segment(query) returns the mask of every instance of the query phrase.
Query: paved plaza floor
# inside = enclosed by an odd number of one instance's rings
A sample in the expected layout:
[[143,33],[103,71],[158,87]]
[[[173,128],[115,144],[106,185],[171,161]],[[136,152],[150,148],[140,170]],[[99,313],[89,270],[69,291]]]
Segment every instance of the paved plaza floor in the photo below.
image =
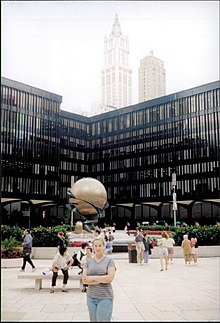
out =
[[[220,257],[200,258],[197,265],[185,265],[182,258],[174,259],[173,263],[168,265],[168,270],[160,272],[160,266],[159,259],[150,259],[148,265],[139,265],[135,263],[129,263],[128,257],[128,253],[113,253],[112,256],[115,261],[117,268],[116,274],[113,284],[114,293],[115,295],[112,322],[154,322],[166,322],[170,321],[177,322],[197,321],[206,322],[220,322]],[[86,302],[86,293],[82,293],[79,289],[71,288],[72,284],[79,283],[74,281],[69,281],[69,294],[61,293],[62,282],[60,279],[57,283],[57,289],[54,294],[50,294],[50,281],[43,281],[43,289],[36,291],[34,288],[34,280],[22,280],[16,279],[20,268],[1,268],[1,322],[88,322],[89,318]],[[46,267],[51,265],[51,260],[39,260],[35,259],[34,262],[39,273]],[[31,271],[29,264],[26,264],[26,271]]]

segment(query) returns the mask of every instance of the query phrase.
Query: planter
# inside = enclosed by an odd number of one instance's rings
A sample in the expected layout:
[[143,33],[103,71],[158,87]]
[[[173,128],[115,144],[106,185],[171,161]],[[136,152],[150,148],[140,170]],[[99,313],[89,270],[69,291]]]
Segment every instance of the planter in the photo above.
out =
[[13,250],[5,250],[1,249],[1,259],[8,259],[21,258],[22,256],[23,248],[21,247],[14,247]]
[[1,268],[19,268],[23,265],[22,264],[23,259],[21,258],[11,258],[7,259],[1,259]]

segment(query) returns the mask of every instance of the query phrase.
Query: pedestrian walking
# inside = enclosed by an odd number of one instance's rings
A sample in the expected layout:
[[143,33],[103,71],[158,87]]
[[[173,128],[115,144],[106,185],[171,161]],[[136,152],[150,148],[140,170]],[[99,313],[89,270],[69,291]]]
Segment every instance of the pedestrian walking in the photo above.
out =
[[193,233],[192,233],[190,241],[191,249],[192,258],[195,265],[196,263],[197,265],[198,255],[197,256],[198,241],[196,235]]
[[173,262],[174,248],[175,242],[172,236],[172,234],[169,234],[169,237],[167,241],[168,257],[168,262],[170,259],[171,263]]
[[144,252],[143,235],[143,231],[141,230],[139,230],[135,238],[136,249],[137,253],[137,263],[141,265],[142,265]]
[[184,259],[186,265],[191,263],[191,244],[187,234],[183,235],[183,240],[181,245],[183,249]]
[[146,233],[144,233],[143,236],[144,252],[144,264],[148,264],[150,252],[151,244],[150,238],[148,237]]
[[106,236],[105,239],[105,251],[106,255],[110,255],[112,254],[113,246],[112,242],[110,241],[108,236]]
[[67,242],[64,235],[64,232],[58,232],[57,236],[58,238],[57,245],[58,243],[58,248],[63,247],[67,247]]
[[162,235],[162,237],[158,242],[159,249],[160,259],[160,264],[161,268],[160,271],[163,271],[163,260],[165,260],[165,270],[167,270],[168,258],[168,254],[167,243],[169,236],[167,232],[165,231],[163,231],[161,235]]
[[32,268],[32,272],[34,272],[36,270],[35,266],[30,258],[30,257],[32,250],[33,237],[31,236],[30,231],[29,229],[25,229],[24,232],[23,240],[22,244],[23,250],[23,264],[20,270],[21,272],[25,271],[26,263],[27,262],[29,263]]

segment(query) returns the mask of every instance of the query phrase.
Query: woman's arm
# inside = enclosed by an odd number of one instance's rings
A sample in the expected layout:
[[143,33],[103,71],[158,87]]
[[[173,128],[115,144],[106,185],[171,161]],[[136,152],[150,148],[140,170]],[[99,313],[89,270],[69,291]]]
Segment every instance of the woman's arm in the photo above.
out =
[[84,268],[83,273],[83,282],[84,284],[93,285],[104,283],[111,283],[113,281],[115,274],[115,267],[111,267],[107,269],[109,270],[108,271],[107,275],[93,276],[87,276],[87,270],[88,269]]
[[56,262],[53,262],[52,265],[52,271],[54,272],[58,272],[57,268],[55,268],[56,266]]
[[22,246],[27,245],[30,243],[28,242],[24,242],[23,241]]
[[64,270],[66,270],[70,268],[72,266],[73,262],[73,261],[72,257],[70,257],[68,262],[64,268]]

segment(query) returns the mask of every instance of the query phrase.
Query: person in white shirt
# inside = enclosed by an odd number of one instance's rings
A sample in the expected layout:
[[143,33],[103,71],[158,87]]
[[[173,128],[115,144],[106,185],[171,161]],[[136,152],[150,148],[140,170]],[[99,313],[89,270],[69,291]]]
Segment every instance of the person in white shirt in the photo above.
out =
[[169,234],[169,237],[167,241],[168,257],[168,261],[171,260],[171,264],[173,260],[174,248],[175,242],[173,238],[172,239],[172,234]]
[[69,276],[68,270],[72,264],[73,263],[73,259],[72,258],[68,252],[67,247],[60,247],[57,253],[54,258],[52,266],[52,270],[53,274],[52,279],[52,284],[51,291],[49,292],[54,293],[55,291],[56,282],[58,275],[58,271],[61,270],[64,276],[63,279],[63,283],[62,292],[68,292],[68,290],[66,288]]
[[163,258],[165,261],[165,270],[167,270],[168,258],[167,242],[169,237],[168,233],[165,231],[163,231],[161,235],[163,236],[161,237],[163,238],[159,239],[158,243],[157,243],[160,248],[159,247],[160,260],[160,264],[161,268],[160,271],[163,271]]

